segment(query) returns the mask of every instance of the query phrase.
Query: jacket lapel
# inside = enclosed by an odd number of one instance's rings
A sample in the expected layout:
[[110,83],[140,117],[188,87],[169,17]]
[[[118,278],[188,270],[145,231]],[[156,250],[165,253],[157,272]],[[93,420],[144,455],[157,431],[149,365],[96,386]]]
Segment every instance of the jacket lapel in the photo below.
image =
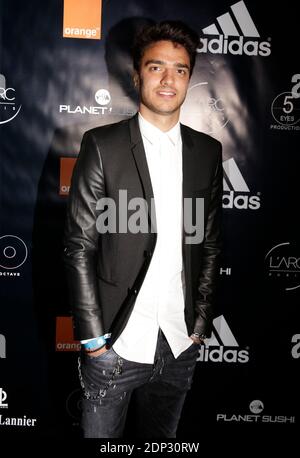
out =
[[[193,185],[194,187],[193,179],[195,171],[195,166],[193,146],[193,142],[185,126],[181,124],[182,148],[182,156],[183,178],[182,188],[183,208],[184,209],[185,198],[193,198]],[[185,280],[185,284],[187,284],[189,278],[191,278],[191,245],[186,243],[185,244],[186,235],[185,228],[183,224],[183,234],[182,247],[184,267]]]
[[[151,201],[152,200],[153,211],[151,223],[153,230],[156,226],[155,221],[155,216],[154,195],[145,152],[138,122],[138,114],[137,114],[129,120],[129,124],[131,144],[131,149],[138,172],[143,189],[144,195],[148,205],[149,215],[150,217]],[[194,169],[195,165],[194,160],[193,142],[185,126],[181,124],[182,148],[182,157],[183,177],[182,190],[183,204],[184,202],[184,198],[191,198],[193,195],[193,185]],[[190,246],[184,243],[184,250],[186,256],[188,253]],[[185,238],[185,232],[184,234],[184,240]]]
[[[155,220],[155,212],[154,197],[152,185],[149,171],[145,152],[141,134],[139,127],[138,118],[138,113],[134,117],[129,120],[129,125],[131,141],[131,149],[138,172],[143,189],[144,195],[147,202],[148,208],[149,217],[151,221],[151,230],[154,231],[156,227]],[[153,210],[151,215],[151,205]]]
[[194,182],[193,184],[193,179],[195,171],[194,169],[195,165],[193,147],[193,142],[185,126],[181,124],[182,148],[182,156],[183,178],[183,184],[182,193],[183,199],[188,197],[192,197],[193,188]]

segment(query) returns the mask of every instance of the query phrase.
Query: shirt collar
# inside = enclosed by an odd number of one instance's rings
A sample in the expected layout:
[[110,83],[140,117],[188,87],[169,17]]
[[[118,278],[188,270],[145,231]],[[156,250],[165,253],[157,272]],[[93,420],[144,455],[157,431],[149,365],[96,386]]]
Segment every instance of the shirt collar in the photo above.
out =
[[180,122],[178,121],[175,126],[172,127],[169,131],[165,132],[162,131],[148,121],[139,113],[138,115],[139,125],[142,135],[152,144],[159,142],[162,137],[168,137],[171,142],[175,146],[179,143],[181,136],[180,126]]

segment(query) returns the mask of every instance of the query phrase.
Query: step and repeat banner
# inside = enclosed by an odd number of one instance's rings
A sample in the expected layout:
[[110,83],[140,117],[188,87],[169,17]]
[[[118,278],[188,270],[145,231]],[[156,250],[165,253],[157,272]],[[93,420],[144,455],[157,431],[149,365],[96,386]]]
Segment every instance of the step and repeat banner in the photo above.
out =
[[272,7],[257,0],[184,1],[180,0],[57,0],[32,1],[1,0],[0,68],[0,274],[1,296],[0,319],[0,437],[76,437],[79,433],[80,403],[80,385],[77,374],[77,361],[80,344],[74,338],[62,256],[62,237],[71,176],[84,130],[133,116],[137,109],[137,98],[132,81],[132,66],[129,52],[136,29],[146,23],[168,19],[179,19],[186,22],[200,34],[195,70],[181,114],[181,121],[195,129],[210,134],[223,143],[224,194],[223,199],[223,249],[213,334],[200,349],[193,385],[186,402],[177,437],[203,437],[204,431],[221,429],[259,431],[292,431],[300,420],[298,371],[300,359],[300,252],[299,247],[300,91],[299,30],[293,2]]

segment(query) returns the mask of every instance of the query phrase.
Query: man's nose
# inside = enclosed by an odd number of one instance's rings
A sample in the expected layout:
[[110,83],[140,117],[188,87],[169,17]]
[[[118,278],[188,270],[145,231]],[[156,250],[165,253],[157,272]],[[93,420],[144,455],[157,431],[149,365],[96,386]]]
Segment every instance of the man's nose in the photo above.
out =
[[173,69],[171,69],[165,68],[165,69],[162,76],[161,81],[162,86],[167,86],[172,85],[172,84],[174,81],[174,73]]

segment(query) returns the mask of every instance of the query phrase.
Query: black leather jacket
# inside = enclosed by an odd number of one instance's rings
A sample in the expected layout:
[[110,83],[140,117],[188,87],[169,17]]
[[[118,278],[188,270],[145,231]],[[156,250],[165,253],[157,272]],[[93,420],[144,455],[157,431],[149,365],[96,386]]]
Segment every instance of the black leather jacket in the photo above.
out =
[[[100,212],[96,208],[98,200],[102,197],[111,197],[117,204],[119,190],[127,190],[128,200],[137,197],[145,198],[149,205],[153,192],[141,135],[139,130],[137,114],[133,118],[114,124],[93,129],[85,133],[82,142],[80,153],[74,169],[69,197],[64,242],[64,261],[66,266],[71,305],[74,317],[75,337],[80,340],[94,337],[112,332],[112,344],[124,329],[145,276],[156,244],[156,234],[149,229],[148,233],[107,233],[99,235],[95,224]],[[204,240],[197,244],[186,244],[186,233],[183,237],[183,255],[185,279],[185,317],[188,333],[197,332],[210,336],[213,316],[213,302],[220,249],[220,239],[222,188],[222,166],[221,143],[209,136],[181,125],[183,149],[183,198],[204,198]],[[149,228],[152,222],[149,214]]]

